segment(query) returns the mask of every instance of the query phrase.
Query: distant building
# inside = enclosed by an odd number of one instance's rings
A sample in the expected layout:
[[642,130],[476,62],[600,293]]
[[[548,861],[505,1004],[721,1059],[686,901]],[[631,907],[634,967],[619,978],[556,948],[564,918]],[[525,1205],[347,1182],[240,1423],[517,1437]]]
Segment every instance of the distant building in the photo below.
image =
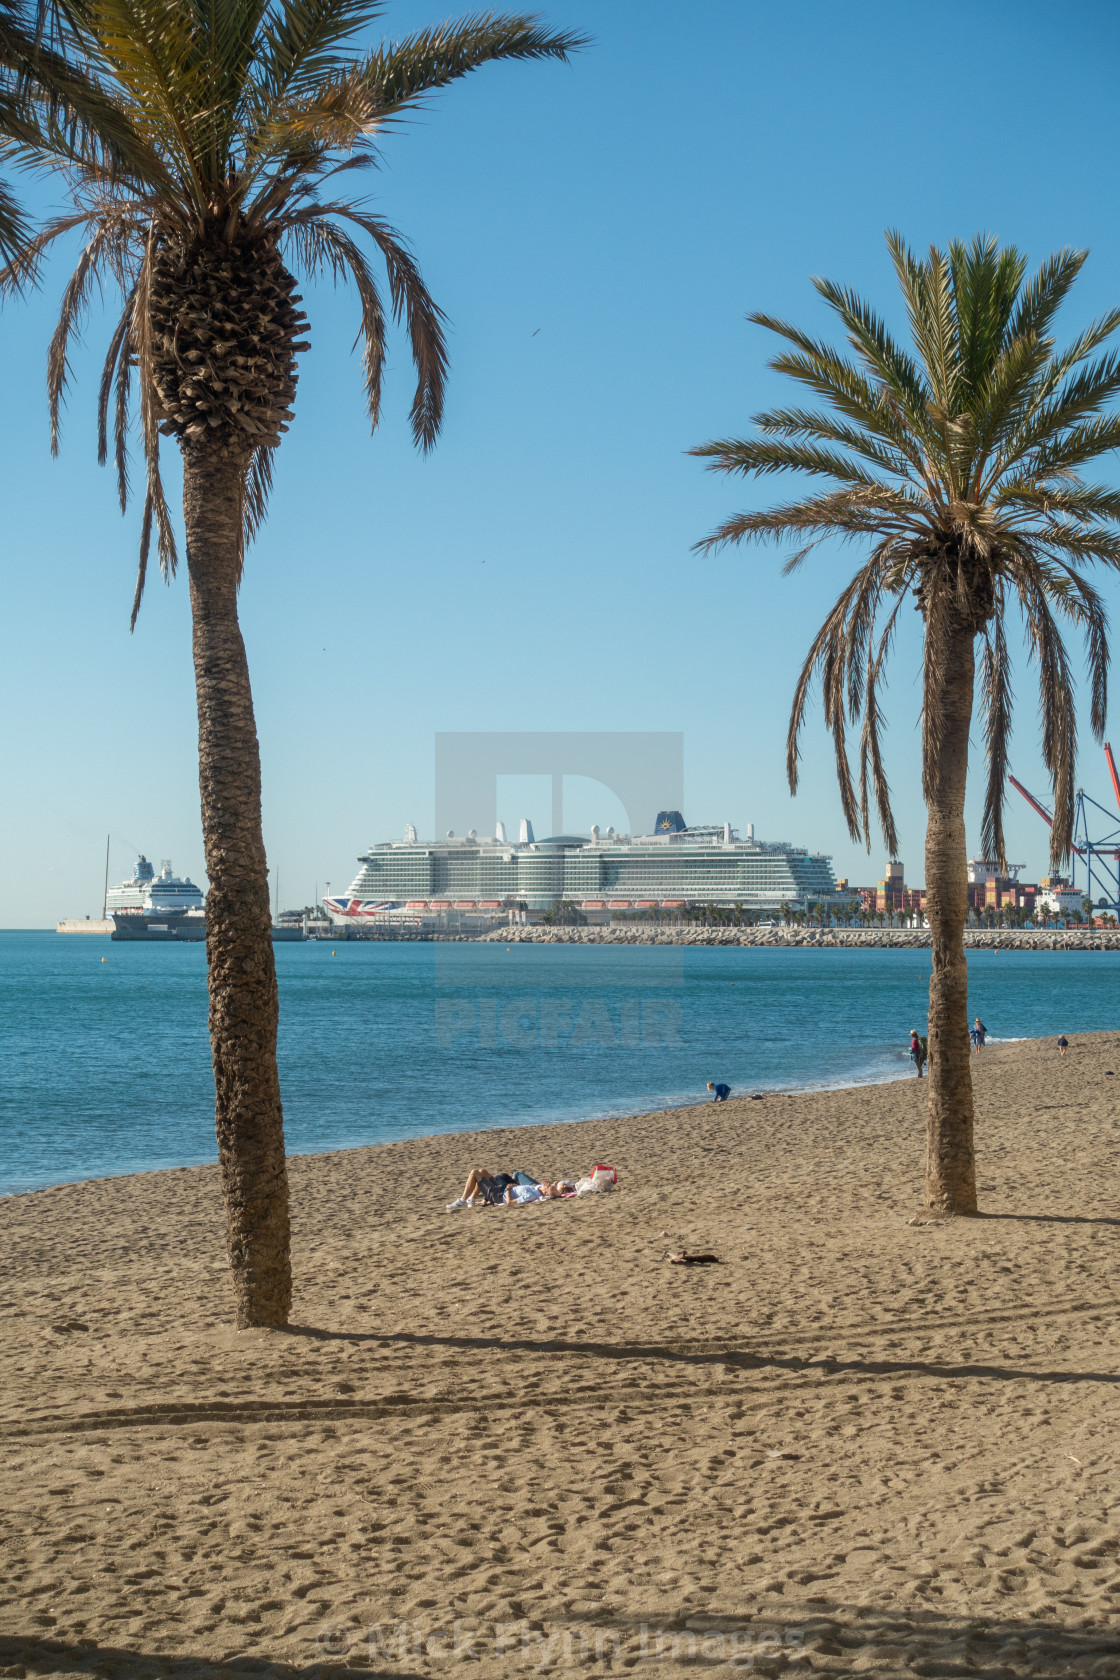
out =
[[1008,864],[1001,868],[997,859],[968,858],[968,897],[970,909],[980,912],[1010,908],[1020,909],[1032,914],[1035,907],[1038,888],[1034,883],[1021,883],[1018,879],[1024,864]]
[[874,889],[863,889],[861,894],[864,910],[890,914],[908,914],[924,909],[925,895],[924,889],[911,888],[906,885],[904,877],[904,866],[901,860],[891,859],[887,864],[885,876]]

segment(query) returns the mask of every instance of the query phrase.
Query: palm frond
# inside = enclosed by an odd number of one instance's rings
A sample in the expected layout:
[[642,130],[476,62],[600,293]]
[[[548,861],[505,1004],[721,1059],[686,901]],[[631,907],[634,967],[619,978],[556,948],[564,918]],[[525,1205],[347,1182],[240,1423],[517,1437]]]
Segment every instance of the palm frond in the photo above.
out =
[[[1052,254],[1020,291],[1009,323],[1007,336],[1010,341],[1032,336],[1043,340],[1048,336],[1054,317],[1079,275],[1088,255],[1087,251],[1072,251],[1067,248]],[[1113,328],[1103,335],[1109,336]]]
[[987,766],[986,787],[982,821],[982,847],[984,857],[997,859],[1001,868],[1006,868],[1006,848],[1003,823],[1006,796],[1013,703],[1005,628],[1001,609],[981,632],[982,646],[980,688]]
[[803,437],[838,445],[909,483],[919,482],[911,460],[893,445],[882,441],[864,429],[844,422],[822,411],[799,409],[779,409],[761,412],[753,417],[754,424],[765,436]]
[[592,37],[577,31],[548,31],[535,15],[486,12],[469,15],[456,23],[432,27],[390,43],[370,54],[354,74],[369,99],[376,120],[397,116],[430,93],[490,63],[500,60],[554,59],[565,63],[571,54],[589,45]]
[[388,224],[356,207],[339,204],[330,213],[361,228],[377,246],[386,268],[394,319],[405,319],[418,381],[410,413],[414,442],[425,451],[433,448],[442,420],[448,362],[443,327],[446,318],[429,294],[415,261],[405,244]]
[[357,340],[362,349],[368,412],[372,430],[379,424],[385,348],[386,320],[379,289],[363,253],[342,229],[338,228],[317,205],[292,217],[285,230],[302,268],[311,275],[329,274],[336,281],[347,276],[353,280],[358,293],[361,313]]

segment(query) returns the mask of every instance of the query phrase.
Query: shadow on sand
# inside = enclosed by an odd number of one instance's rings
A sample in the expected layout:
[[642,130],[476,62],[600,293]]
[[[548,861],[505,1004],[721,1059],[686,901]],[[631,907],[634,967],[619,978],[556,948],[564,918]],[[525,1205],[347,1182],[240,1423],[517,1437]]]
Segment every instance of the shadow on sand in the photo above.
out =
[[945,1363],[904,1358],[879,1360],[835,1357],[805,1357],[741,1352],[730,1346],[694,1349],[679,1345],[611,1343],[554,1339],[538,1340],[501,1337],[343,1331],[292,1324],[284,1333],[316,1339],[346,1341],[390,1347],[423,1347],[504,1355],[512,1353],[567,1354],[613,1361],[665,1362],[698,1367],[715,1366],[740,1370],[779,1369],[798,1374],[810,1373],[884,1376],[912,1374],[947,1379],[977,1379],[1054,1384],[1096,1383],[1120,1386],[1120,1373],[1112,1372],[1029,1369],[982,1363]]
[[479,1674],[561,1673],[593,1662],[635,1673],[724,1672],[871,1674],[885,1677],[966,1674],[1053,1680],[1120,1673],[1120,1633],[1059,1625],[1057,1606],[1037,1617],[985,1615],[953,1616],[914,1606],[902,1611],[855,1608],[814,1597],[733,1612],[665,1609],[661,1616],[599,1612],[580,1617],[563,1614],[520,1624],[455,1621],[433,1608],[426,1624],[384,1622],[370,1640],[370,1630],[353,1628],[331,1656],[296,1665],[253,1654],[218,1661],[200,1654],[165,1655],[96,1644],[34,1637],[0,1637],[0,1668],[27,1676],[95,1675],[107,1680],[306,1680],[344,1670],[359,1680],[419,1680],[420,1674],[457,1670],[464,1657]]

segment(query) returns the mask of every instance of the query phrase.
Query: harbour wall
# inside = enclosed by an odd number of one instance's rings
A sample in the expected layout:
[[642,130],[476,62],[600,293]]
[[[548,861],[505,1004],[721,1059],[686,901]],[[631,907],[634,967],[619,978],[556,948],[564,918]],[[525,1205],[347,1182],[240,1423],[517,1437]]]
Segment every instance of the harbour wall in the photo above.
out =
[[[528,925],[499,929],[482,936],[485,941],[497,943],[619,944],[636,945],[850,948],[930,948],[931,940],[929,929],[857,929],[656,927],[551,927]],[[1081,950],[1120,950],[1120,930],[1113,932],[1097,929],[966,929],[964,939],[966,949],[1077,951]]]
[[73,933],[86,934],[104,934],[111,935],[114,929],[114,925],[111,919],[106,920],[89,918],[80,919],[63,919],[57,923],[56,932],[69,934]]

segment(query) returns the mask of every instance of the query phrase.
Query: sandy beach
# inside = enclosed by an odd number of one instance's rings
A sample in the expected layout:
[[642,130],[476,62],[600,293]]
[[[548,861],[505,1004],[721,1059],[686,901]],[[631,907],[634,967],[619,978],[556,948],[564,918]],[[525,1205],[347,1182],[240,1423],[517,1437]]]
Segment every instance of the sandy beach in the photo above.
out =
[[[384,1675],[759,1672],[904,1675],[1114,1675],[1120,1672],[1120,1223],[1115,1190],[1120,1145],[1120,1035],[1077,1039],[1061,1063],[1049,1041],[990,1047],[975,1063],[983,1218],[910,1225],[920,1200],[925,1090],[916,1080],[828,1093],[783,1095],[609,1121],[446,1136],[292,1160],[297,1297],[291,1333],[232,1331],[215,1169],[191,1169],[65,1186],[1,1202],[3,1335],[0,1356],[4,1556],[0,1673],[162,1677],[345,1669]],[[619,1194],[520,1210],[443,1211],[471,1165],[579,1172],[598,1160],[619,1168]],[[719,1266],[682,1268],[664,1260],[674,1248],[713,1250]]]

